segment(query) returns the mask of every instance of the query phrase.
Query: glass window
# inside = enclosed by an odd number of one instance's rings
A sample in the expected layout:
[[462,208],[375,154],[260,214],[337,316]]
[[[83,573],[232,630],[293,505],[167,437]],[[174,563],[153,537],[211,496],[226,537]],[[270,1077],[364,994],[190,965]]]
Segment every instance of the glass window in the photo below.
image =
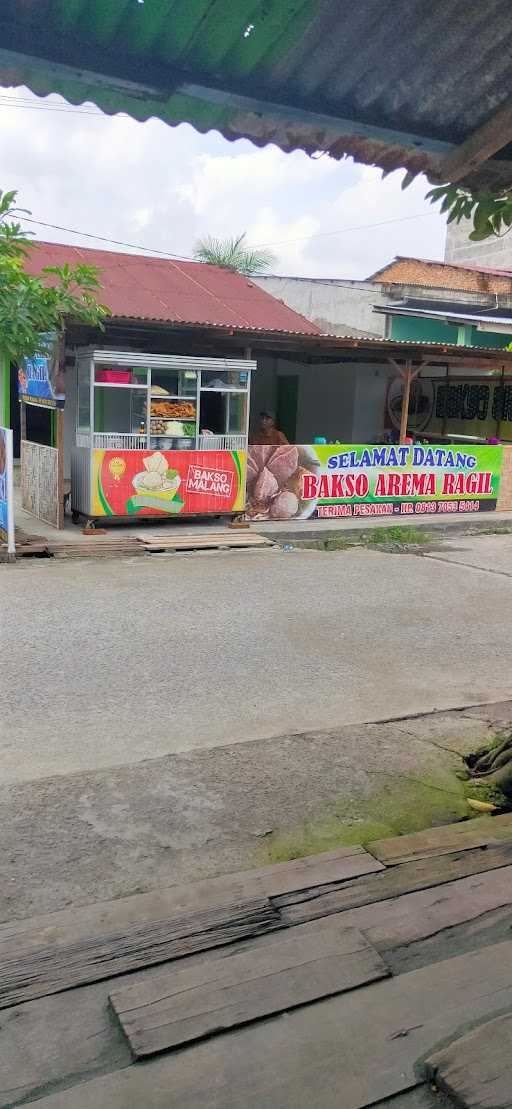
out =
[[197,374],[195,370],[178,370],[163,368],[152,369],[152,396],[167,395],[175,398],[180,397],[196,398],[197,390]]
[[227,430],[228,434],[245,434],[247,425],[247,408],[248,398],[246,394],[242,393],[236,393],[227,397],[228,407],[228,425]]
[[211,390],[228,391],[232,389],[244,390],[248,390],[248,371],[236,371],[220,369],[215,371],[204,371],[202,374],[202,388]]
[[94,430],[99,433],[142,434],[146,432],[147,399],[147,391],[141,388],[127,389],[119,389],[106,386],[95,389],[94,401],[95,405],[94,420]]
[[78,360],[77,373],[77,391],[78,395],[77,412],[77,430],[83,432],[90,432],[90,364],[88,360]]

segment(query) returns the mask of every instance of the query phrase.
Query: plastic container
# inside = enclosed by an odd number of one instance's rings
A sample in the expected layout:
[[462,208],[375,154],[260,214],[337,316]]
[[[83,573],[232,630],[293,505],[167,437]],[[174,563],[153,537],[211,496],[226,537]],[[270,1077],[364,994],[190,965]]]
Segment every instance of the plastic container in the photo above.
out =
[[96,368],[95,373],[95,381],[98,382],[114,384],[132,384],[132,371],[128,369],[102,369]]

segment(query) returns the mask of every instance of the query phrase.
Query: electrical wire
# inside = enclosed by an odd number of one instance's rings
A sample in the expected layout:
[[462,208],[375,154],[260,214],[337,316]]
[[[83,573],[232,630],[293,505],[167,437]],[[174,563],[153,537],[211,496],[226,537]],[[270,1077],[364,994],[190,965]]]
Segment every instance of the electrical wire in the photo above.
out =
[[[194,257],[175,253],[155,248],[113,239],[103,236],[88,232],[34,219],[27,216],[21,216],[21,220],[38,226],[100,241],[111,245],[122,246],[140,252],[145,252],[181,261],[198,261]],[[398,217],[383,221],[349,228],[344,228],[329,232],[322,232],[307,236],[273,242],[251,245],[251,249],[256,249],[294,243],[301,241],[309,241],[316,238],[369,230],[383,226],[436,215],[436,212],[428,212],[404,217]]]

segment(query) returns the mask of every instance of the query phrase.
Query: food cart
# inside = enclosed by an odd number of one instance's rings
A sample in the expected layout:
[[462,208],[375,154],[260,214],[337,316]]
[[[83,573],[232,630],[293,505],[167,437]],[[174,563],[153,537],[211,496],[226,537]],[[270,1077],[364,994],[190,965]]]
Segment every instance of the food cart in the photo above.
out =
[[76,438],[71,455],[71,503],[74,522],[84,517],[91,523],[105,518],[126,519],[238,513],[244,509],[251,372],[257,364],[247,359],[199,358],[86,348],[76,352]]

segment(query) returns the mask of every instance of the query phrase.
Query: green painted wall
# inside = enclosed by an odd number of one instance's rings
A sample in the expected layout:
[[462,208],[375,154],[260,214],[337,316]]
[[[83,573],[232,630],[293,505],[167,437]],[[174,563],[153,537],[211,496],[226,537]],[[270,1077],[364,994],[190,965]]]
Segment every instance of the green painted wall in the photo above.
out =
[[[422,342],[441,342],[457,344],[459,326],[445,324],[443,322],[423,317],[406,317],[397,316],[391,318],[391,339]],[[508,335],[477,331],[475,327],[471,327],[471,339],[469,346],[503,349],[512,341],[512,333]]]
[[442,322],[421,317],[406,317],[397,316],[391,318],[391,338],[398,340],[433,342],[440,342],[456,344],[458,331],[456,326],[447,325]]
[[504,349],[512,340],[512,332],[508,335],[477,331],[473,330],[473,341],[471,345],[489,348],[495,348]]

